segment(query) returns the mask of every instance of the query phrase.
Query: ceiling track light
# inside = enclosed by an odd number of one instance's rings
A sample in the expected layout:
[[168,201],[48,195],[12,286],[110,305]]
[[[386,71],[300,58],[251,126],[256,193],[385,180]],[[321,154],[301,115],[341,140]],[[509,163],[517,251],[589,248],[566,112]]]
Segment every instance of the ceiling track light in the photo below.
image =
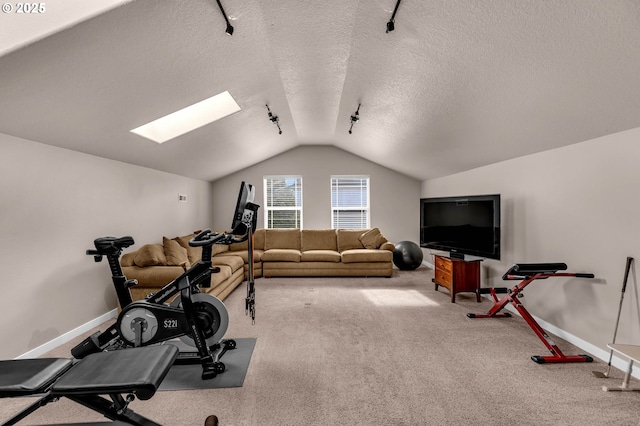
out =
[[226,28],[225,33],[230,36],[232,36],[234,31],[234,27],[231,25],[229,20],[220,1],[221,0],[217,0],[217,3],[224,18],[226,23]]
[[359,102],[357,109],[353,115],[351,115],[350,120],[351,123],[350,128],[348,132],[350,134],[352,134],[352,130],[354,123],[358,122],[359,120],[359,109],[361,105]]
[[391,19],[387,22],[386,27],[386,33],[391,32],[389,31],[394,31],[395,27],[395,16],[399,6],[401,0],[397,0],[397,2],[393,12],[392,15]]
[[277,126],[279,132],[277,133],[282,134],[282,131],[279,124],[279,120],[278,116],[273,115],[267,103],[266,107],[268,111],[268,116],[270,121]]

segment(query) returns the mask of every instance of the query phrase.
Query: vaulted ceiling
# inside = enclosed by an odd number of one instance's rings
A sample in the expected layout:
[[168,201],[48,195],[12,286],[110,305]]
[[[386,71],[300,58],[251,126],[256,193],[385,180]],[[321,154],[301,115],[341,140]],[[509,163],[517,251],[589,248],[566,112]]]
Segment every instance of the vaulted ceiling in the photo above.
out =
[[[394,32],[385,32],[397,0],[337,0],[315,1],[287,0],[221,0],[235,32],[227,37],[223,18],[215,0],[97,0],[90,2],[74,0],[47,0],[44,14],[0,13],[0,122],[0,133],[204,180],[214,180],[301,145],[332,145],[422,181],[640,126],[640,1],[632,0],[403,0],[397,9]],[[226,90],[230,92],[243,110],[160,145],[129,132],[133,128]],[[282,135],[268,118],[266,104],[279,119]],[[360,118],[349,135],[350,117],[360,105]]]

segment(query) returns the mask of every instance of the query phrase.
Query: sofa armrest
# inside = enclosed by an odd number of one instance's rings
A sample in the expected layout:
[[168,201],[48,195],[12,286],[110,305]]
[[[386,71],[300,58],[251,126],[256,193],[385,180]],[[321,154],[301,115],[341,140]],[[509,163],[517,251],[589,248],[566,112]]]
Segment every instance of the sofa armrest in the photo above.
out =
[[389,242],[386,242],[380,246],[379,249],[383,250],[387,250],[392,252],[395,251],[395,246],[393,243]]

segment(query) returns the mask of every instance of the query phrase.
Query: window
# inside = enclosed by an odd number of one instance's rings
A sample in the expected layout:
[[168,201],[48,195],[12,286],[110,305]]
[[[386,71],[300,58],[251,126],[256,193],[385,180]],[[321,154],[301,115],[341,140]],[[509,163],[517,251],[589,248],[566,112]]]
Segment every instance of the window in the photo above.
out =
[[265,228],[302,228],[302,176],[266,176],[264,179]]
[[337,229],[365,229],[369,228],[369,176],[331,176],[332,228]]

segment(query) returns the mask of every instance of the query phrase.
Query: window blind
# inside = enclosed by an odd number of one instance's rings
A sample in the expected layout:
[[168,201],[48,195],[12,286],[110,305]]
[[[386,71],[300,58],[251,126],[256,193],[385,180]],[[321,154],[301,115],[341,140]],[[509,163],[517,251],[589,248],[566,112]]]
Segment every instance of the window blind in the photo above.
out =
[[264,176],[265,218],[265,228],[302,228],[302,177],[298,176]]
[[332,223],[332,228],[337,229],[364,229],[369,228],[369,176],[332,176],[331,181]]

